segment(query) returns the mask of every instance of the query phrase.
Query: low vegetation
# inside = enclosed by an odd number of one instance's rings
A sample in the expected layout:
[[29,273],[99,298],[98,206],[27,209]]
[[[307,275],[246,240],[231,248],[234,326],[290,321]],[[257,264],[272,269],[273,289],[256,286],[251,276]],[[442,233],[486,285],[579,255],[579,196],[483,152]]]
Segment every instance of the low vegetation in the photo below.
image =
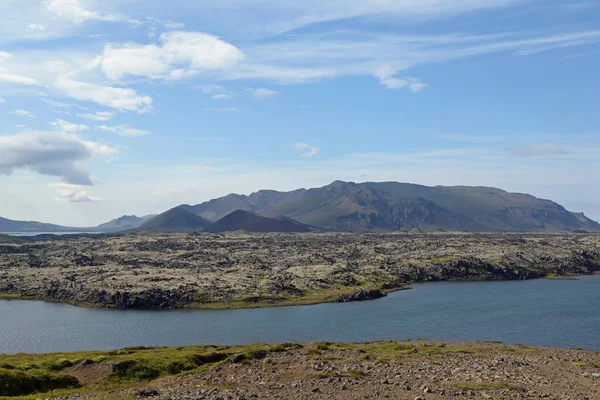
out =
[[[273,345],[225,346],[207,346],[168,348],[139,346],[104,352],[86,352],[62,354],[29,355],[23,354],[0,356],[0,396],[19,396],[57,391],[59,389],[76,389],[83,386],[76,377],[84,371],[90,372],[98,369],[100,375],[95,386],[99,388],[132,384],[151,381],[160,377],[179,374],[192,371],[199,373],[219,363],[241,363],[253,360],[263,360],[268,354],[283,352],[299,348],[300,344],[282,343]],[[95,368],[100,366],[109,368]]]
[[[392,397],[415,398],[415,394],[435,393],[453,398],[463,398],[473,391],[482,395],[494,394],[493,398],[513,398],[512,394],[539,397],[544,386],[532,390],[530,374],[540,375],[549,371],[554,383],[564,389],[564,393],[569,394],[576,388],[581,393],[582,387],[594,390],[596,370],[600,365],[600,353],[575,349],[532,348],[521,345],[505,345],[494,342],[444,342],[413,340],[405,342],[385,341],[370,343],[346,343],[320,342],[304,345],[289,343],[234,346],[197,346],[172,348],[136,346],[113,351],[31,355],[21,354],[0,356],[0,398],[30,400],[41,398],[82,399],[130,399],[164,394],[163,399],[269,397],[274,389],[281,398],[300,393],[306,398],[328,391],[338,398],[362,398],[377,391],[383,391]],[[209,397],[198,394],[203,390],[212,393]],[[556,376],[564,376],[563,382],[556,381]],[[565,364],[564,359],[574,360]]]

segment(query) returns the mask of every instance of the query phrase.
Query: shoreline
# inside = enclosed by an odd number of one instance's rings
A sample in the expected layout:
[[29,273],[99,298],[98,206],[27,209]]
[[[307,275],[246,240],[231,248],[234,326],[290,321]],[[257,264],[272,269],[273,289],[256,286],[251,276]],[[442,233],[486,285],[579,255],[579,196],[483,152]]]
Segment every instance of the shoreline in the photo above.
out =
[[499,234],[477,235],[447,234],[441,235],[339,234],[296,234],[225,234],[218,237],[197,235],[149,235],[86,237],[17,243],[0,241],[0,298],[49,301],[90,308],[140,309],[235,309],[292,306],[377,299],[415,283],[439,281],[503,281],[541,279],[567,279],[600,271],[600,235],[577,235]]
[[[81,308],[95,309],[153,311],[161,312],[183,310],[238,310],[262,308],[277,308],[310,306],[324,304],[328,304],[345,303],[340,301],[329,292],[326,296],[316,296],[321,293],[316,293],[312,296],[304,298],[291,298],[281,301],[275,302],[265,301],[253,303],[249,303],[242,299],[229,302],[222,302],[198,304],[190,304],[177,308],[123,308],[91,303],[82,303],[74,301],[64,301],[33,297],[25,297],[14,294],[0,293],[0,300],[27,301],[37,301],[54,304],[63,304]],[[375,301],[388,296],[389,294],[401,291],[412,290],[411,284],[421,284],[447,282],[500,282],[546,280],[567,281],[577,280],[578,277],[582,277],[596,275],[600,275],[600,270],[586,274],[568,275],[555,275],[526,279],[483,279],[432,281],[417,281],[404,284],[400,287],[391,289],[372,289],[381,291],[382,296],[370,299],[358,300],[352,301]],[[352,288],[354,290],[335,292],[335,295],[352,294],[357,292],[356,288]]]

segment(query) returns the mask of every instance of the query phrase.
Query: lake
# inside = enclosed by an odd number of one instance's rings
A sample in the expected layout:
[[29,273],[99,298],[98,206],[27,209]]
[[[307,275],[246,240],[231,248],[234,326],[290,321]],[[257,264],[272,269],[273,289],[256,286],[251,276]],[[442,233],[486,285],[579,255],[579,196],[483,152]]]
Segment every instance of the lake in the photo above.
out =
[[30,237],[44,235],[51,235],[62,236],[68,235],[91,234],[100,234],[104,232],[0,232],[0,234],[11,236],[20,237]]
[[34,301],[18,301],[0,300],[0,353],[27,353],[117,349],[134,345],[175,346],[199,344],[240,344],[262,342],[363,341],[420,338],[448,340],[490,340],[536,346],[577,347],[600,350],[600,274],[567,281],[549,280],[494,282],[449,282],[414,284],[412,290],[396,292],[380,300],[354,303],[238,310],[192,310],[148,311],[91,309]]

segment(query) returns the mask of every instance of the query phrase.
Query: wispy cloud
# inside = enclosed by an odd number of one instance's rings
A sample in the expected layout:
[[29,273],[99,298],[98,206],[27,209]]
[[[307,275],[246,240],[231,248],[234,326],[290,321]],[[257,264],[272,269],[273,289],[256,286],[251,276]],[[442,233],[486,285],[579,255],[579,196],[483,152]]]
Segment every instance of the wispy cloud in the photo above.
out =
[[110,21],[110,22],[123,21],[135,24],[140,24],[140,21],[132,20],[127,18],[120,14],[112,13],[107,14],[85,8],[82,4],[80,0],[45,0],[43,3],[47,8],[58,16],[79,24],[89,20]]
[[226,107],[224,108],[203,108],[202,111],[205,112],[219,113],[236,112],[240,110],[236,107]]
[[0,96],[0,104],[6,104],[7,102],[7,101],[4,97]]
[[78,116],[85,119],[95,121],[108,121],[112,119],[116,114],[117,113],[111,112],[97,112],[93,113],[89,113],[77,114],[77,116]]
[[149,135],[151,134],[151,132],[139,129],[134,128],[128,125],[122,125],[112,126],[102,125],[96,127],[96,129],[102,131],[115,133],[120,136],[129,137],[139,137]]
[[138,95],[136,91],[130,88],[123,88],[93,84],[74,80],[62,77],[53,84],[53,88],[69,96],[78,100],[93,102],[100,105],[125,111],[131,111],[141,113],[148,112],[152,110],[153,99],[149,96]]
[[297,143],[293,143],[292,146],[294,149],[303,151],[301,154],[301,156],[309,158],[314,156],[318,154],[320,152],[320,148],[309,145],[305,143],[299,143],[301,142]]
[[11,73],[5,72],[4,73],[0,67],[0,83],[2,81],[14,84],[29,85],[36,85],[38,82],[34,79],[29,77]]
[[85,131],[89,130],[89,126],[82,124],[77,124],[71,123],[61,119],[56,119],[48,124],[59,130],[65,132],[73,133],[81,131]]
[[36,118],[36,116],[30,112],[26,110],[19,109],[15,109],[15,110],[8,112],[8,114],[17,115],[15,116],[30,118]]
[[572,154],[569,150],[562,146],[551,144],[542,144],[534,146],[508,147],[505,150],[510,153],[517,156],[528,157],[536,157],[559,156],[564,156]]

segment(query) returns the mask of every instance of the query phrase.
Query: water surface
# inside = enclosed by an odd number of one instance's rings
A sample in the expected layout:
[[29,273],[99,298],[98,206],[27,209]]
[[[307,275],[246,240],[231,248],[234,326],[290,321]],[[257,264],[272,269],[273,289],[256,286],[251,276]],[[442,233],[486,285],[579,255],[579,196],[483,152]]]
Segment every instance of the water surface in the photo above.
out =
[[380,300],[356,303],[236,310],[196,310],[146,311],[91,309],[34,301],[16,301],[0,300],[0,353],[35,352],[61,352],[83,350],[104,350],[136,345],[152,345],[175,346],[199,344],[240,344],[261,342],[362,341],[419,338],[450,340],[490,340],[539,346],[576,347],[600,350],[600,274],[567,281],[544,280],[499,282],[451,282],[415,284],[412,290],[396,292]]
[[0,234],[11,236],[20,237],[30,237],[44,235],[52,235],[61,236],[69,235],[92,234],[100,234],[104,232],[95,232],[0,232]]

